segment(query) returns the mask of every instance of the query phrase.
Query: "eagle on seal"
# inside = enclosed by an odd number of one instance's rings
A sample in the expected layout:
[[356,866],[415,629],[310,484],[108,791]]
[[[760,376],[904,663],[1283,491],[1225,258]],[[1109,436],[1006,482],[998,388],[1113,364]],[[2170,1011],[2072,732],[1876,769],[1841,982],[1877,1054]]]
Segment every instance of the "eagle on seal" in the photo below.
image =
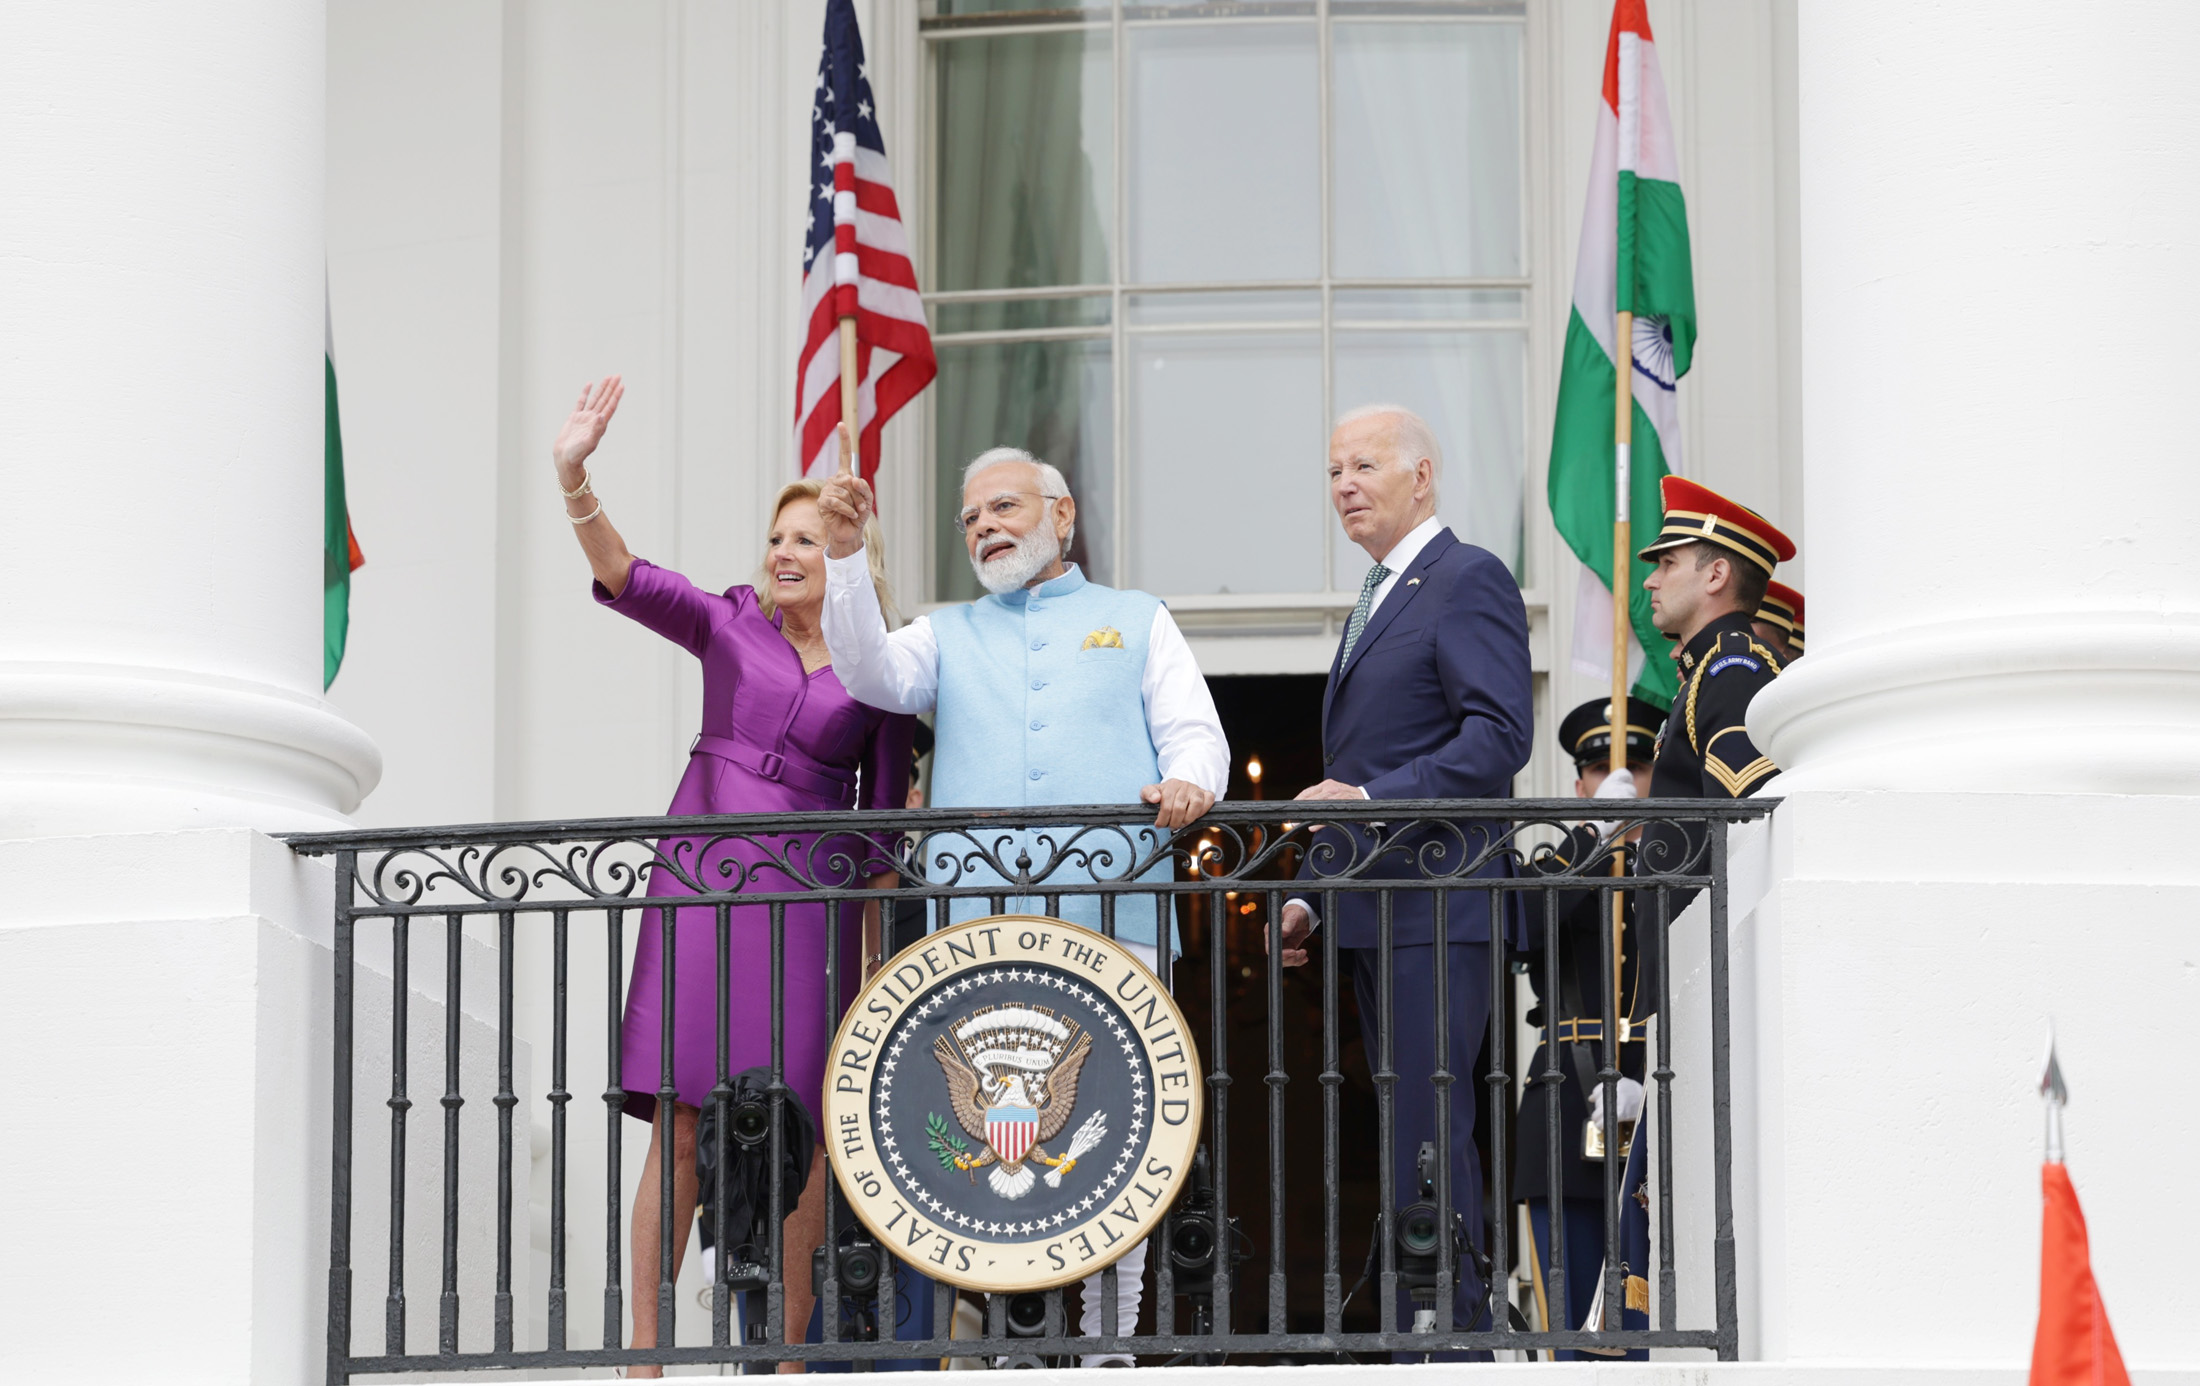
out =
[[977,1155],[947,1154],[955,1168],[971,1171],[991,1165],[988,1178],[992,1191],[1008,1201],[1021,1198],[1032,1189],[1037,1175],[1028,1165],[1034,1160],[1054,1168],[1047,1181],[1056,1188],[1080,1155],[1104,1134],[1104,1117],[1097,1113],[1078,1133],[1069,1152],[1056,1158],[1042,1144],[1058,1136],[1075,1110],[1080,1070],[1091,1051],[1091,1038],[1077,1025],[1044,1006],[1012,1005],[981,1007],[935,1040],[934,1048],[958,1123],[981,1146]]

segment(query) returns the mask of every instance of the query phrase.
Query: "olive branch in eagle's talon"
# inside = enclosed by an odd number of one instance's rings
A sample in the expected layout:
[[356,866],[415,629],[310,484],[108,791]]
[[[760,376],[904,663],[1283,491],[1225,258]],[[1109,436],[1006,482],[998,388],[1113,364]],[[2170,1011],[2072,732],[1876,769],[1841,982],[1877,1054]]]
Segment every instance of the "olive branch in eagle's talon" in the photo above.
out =
[[928,1113],[926,1125],[928,1146],[937,1157],[943,1169],[971,1171],[990,1163],[990,1151],[975,1155],[967,1154],[969,1147],[963,1139],[952,1132],[943,1119],[935,1113]]

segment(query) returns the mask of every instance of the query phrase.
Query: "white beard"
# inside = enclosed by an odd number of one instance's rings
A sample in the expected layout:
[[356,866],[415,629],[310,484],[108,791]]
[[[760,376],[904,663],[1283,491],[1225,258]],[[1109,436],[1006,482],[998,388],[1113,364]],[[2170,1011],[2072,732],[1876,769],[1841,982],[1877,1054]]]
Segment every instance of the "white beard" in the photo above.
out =
[[990,593],[1001,594],[1023,587],[1060,557],[1061,549],[1051,524],[1043,522],[1014,543],[1012,550],[989,561],[982,561],[974,554],[971,559],[972,569],[980,582]]

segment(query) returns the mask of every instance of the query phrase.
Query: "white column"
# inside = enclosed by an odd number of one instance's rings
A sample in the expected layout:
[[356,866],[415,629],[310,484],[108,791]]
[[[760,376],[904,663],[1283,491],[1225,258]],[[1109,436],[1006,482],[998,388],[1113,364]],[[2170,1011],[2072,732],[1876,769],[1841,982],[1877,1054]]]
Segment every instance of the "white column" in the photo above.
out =
[[324,18],[319,4],[263,0],[230,6],[80,4],[14,7],[0,29],[0,361],[0,416],[8,419],[0,600],[0,837],[204,826],[339,827],[380,773],[375,747],[322,703]]
[[2021,1380],[2037,1310],[2041,1120],[2033,1087],[2050,1018],[2073,1093],[2068,1161],[2091,1222],[2093,1264],[2126,1360],[2135,1369],[2200,1367],[2180,1283],[2200,1208],[2163,1184],[2162,1155],[2200,1142],[2200,1113],[2178,1094],[2199,1004],[2193,943],[2200,902],[2200,480],[2191,417],[2200,389],[2200,6],[1845,0],[1803,5],[1799,38],[1803,405],[1812,651],[1755,701],[1750,729],[1784,772],[1766,791],[1784,799],[1765,832],[1737,834],[1735,911],[1736,1128],[1745,1354],[1775,1360]]
[[215,5],[85,2],[7,7],[0,24],[0,601],[0,1057],[0,1200],[9,1208],[0,1260],[0,1379],[297,1383],[324,1375],[330,1028],[330,872],[255,830],[340,826],[380,773],[374,745],[322,702],[324,12],[317,0],[247,0]]
[[2200,457],[2194,402],[2200,389],[2200,89],[2190,79],[2200,48],[2200,7],[2178,4],[1910,3],[1804,6],[1800,44],[1805,430],[1811,655],[1756,703],[1757,741],[1788,773],[1782,787],[2200,793]]

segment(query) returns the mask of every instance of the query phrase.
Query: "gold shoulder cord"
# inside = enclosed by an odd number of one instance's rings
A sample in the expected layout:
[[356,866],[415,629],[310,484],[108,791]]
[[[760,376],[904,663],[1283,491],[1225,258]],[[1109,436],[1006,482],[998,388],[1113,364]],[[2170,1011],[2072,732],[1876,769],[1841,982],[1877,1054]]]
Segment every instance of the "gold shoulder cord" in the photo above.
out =
[[[1703,750],[1698,738],[1696,713],[1698,696],[1703,678],[1708,672],[1718,653],[1716,648],[1692,676],[1685,704],[1685,721],[1692,751],[1701,757]],[[1750,636],[1747,648],[1764,660],[1776,677],[1783,671],[1776,655]]]
[[1702,669],[1692,672],[1690,684],[1685,702],[1685,724],[1692,751],[1700,756],[1702,752],[1697,733],[1697,699],[1701,684]]

